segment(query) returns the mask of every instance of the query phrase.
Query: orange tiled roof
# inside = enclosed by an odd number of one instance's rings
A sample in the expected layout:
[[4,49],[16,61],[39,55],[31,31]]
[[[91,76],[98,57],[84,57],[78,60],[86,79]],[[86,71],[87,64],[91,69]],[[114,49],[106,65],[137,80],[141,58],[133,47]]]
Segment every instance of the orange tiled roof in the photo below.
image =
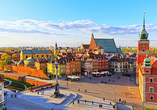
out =
[[95,48],[102,49],[103,49],[100,45],[97,47]]

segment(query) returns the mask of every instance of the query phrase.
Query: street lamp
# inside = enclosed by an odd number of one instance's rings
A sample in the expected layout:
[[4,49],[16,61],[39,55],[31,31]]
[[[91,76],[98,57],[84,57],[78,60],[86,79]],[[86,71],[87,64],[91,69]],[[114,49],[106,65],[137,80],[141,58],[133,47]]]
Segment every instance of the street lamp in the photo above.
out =
[[7,90],[4,94],[5,94],[6,98],[5,105],[7,109],[7,92],[8,94]]
[[59,64],[56,58],[54,65],[56,66],[56,78],[55,91],[53,95],[50,97],[59,98],[60,96],[59,88],[58,79],[58,64]]

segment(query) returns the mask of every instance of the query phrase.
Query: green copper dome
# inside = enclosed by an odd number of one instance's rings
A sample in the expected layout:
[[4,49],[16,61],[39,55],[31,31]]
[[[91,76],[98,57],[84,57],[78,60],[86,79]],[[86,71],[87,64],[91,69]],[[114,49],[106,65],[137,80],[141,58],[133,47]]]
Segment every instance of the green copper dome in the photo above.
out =
[[140,32],[139,37],[142,41],[142,39],[147,39],[148,38],[148,34],[145,28],[145,14],[144,12],[143,19],[143,27],[141,33]]
[[145,59],[144,60],[144,66],[147,67],[151,65],[150,62],[152,61],[148,58],[148,54],[147,54]]

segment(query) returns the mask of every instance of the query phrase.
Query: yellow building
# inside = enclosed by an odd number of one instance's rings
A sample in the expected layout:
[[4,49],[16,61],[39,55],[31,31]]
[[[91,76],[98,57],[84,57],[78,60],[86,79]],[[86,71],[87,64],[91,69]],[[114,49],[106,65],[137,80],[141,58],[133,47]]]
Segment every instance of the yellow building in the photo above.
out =
[[42,70],[47,68],[47,62],[49,62],[45,59],[42,59],[41,57],[41,59],[35,62],[35,68],[39,70]]
[[53,58],[53,52],[50,50],[22,50],[20,54],[20,60],[24,60],[27,59],[27,58],[32,56],[33,54],[33,58],[36,59],[39,57],[42,58],[43,57],[47,59],[47,57],[49,57]]
[[[66,64],[59,64],[58,67],[58,74],[59,78],[65,78],[66,76]],[[51,73],[54,78],[56,75],[56,65],[55,67],[54,63],[47,63],[47,73]]]

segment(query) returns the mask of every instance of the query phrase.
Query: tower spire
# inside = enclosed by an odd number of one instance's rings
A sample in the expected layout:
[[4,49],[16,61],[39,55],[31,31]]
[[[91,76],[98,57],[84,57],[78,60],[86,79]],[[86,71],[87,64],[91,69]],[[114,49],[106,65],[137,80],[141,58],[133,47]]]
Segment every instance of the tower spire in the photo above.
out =
[[90,38],[94,38],[94,35],[92,31],[92,37]]
[[143,27],[141,33],[139,35],[140,40],[145,40],[143,39],[147,40],[148,36],[148,34],[145,28],[145,13],[144,11],[143,18]]
[[145,13],[144,11],[143,18],[143,28],[145,28]]

